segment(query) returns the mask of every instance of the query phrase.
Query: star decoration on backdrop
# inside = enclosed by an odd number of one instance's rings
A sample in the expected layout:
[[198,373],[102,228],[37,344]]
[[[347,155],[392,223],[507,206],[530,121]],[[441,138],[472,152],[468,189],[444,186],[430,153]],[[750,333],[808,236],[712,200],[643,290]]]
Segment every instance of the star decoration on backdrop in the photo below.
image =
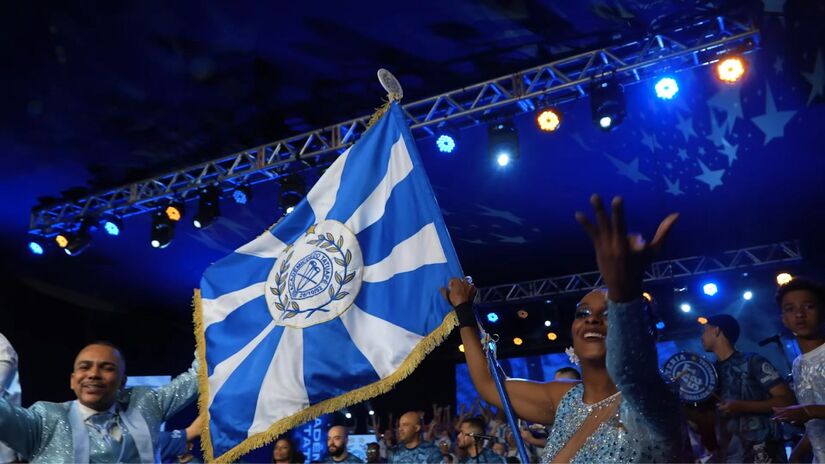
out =
[[709,109],[709,113],[711,128],[711,132],[705,137],[711,141],[717,146],[722,146],[724,138],[728,132],[727,126],[726,128],[727,123],[721,124],[721,125],[717,122],[715,113],[713,109]]
[[605,154],[611,162],[618,170],[617,172],[633,181],[634,183],[638,183],[639,180],[649,181],[651,179],[639,171],[639,158],[634,158],[630,163],[626,163],[619,159],[607,154]]
[[487,207],[482,205],[477,204],[475,205],[483,211],[479,215],[492,217],[502,219],[513,223],[519,225],[523,225],[523,219],[515,215],[509,211],[503,210],[499,210]]
[[667,185],[666,193],[671,194],[675,196],[683,195],[684,193],[680,188],[680,179],[676,178],[675,182],[671,182],[665,175],[663,177]]
[[694,129],[693,123],[693,119],[689,117],[685,119],[680,114],[676,114],[679,121],[676,127],[681,131],[686,143],[691,136],[696,137],[697,135]]
[[651,152],[655,152],[656,149],[662,149],[662,146],[657,142],[655,134],[649,134],[644,131],[640,131],[642,132],[642,143],[649,148]]
[[714,96],[707,100],[708,106],[715,109],[726,113],[726,116],[724,125],[725,129],[729,131],[733,129],[736,119],[744,119],[740,96],[741,90],[740,86],[736,85],[724,88],[718,91]]
[[809,107],[811,103],[816,96],[822,96],[825,89],[825,69],[823,66],[822,52],[820,48],[817,54],[813,73],[801,73],[812,86],[807,104]]
[[678,150],[678,154],[677,156],[683,161],[687,160],[689,157],[687,153],[687,150],[683,148],[679,148]]
[[725,173],[725,169],[715,170],[710,170],[702,161],[697,159],[697,162],[702,170],[702,174],[695,176],[696,179],[708,185],[711,191],[717,187],[723,185],[722,177]]
[[777,56],[774,62],[773,67],[773,68],[777,74],[778,74],[782,73],[784,60],[781,56]]
[[522,236],[509,236],[491,233],[489,235],[497,238],[499,243],[525,244],[528,241]]
[[720,151],[728,160],[728,167],[732,166],[734,160],[738,160],[737,155],[738,145],[731,145],[726,139],[722,139],[723,143],[721,149],[720,147]]
[[765,136],[764,145],[767,145],[772,139],[784,137],[784,128],[797,111],[777,111],[776,107],[769,84],[766,83],[766,99],[765,112],[763,115],[751,118],[752,122],[763,132]]

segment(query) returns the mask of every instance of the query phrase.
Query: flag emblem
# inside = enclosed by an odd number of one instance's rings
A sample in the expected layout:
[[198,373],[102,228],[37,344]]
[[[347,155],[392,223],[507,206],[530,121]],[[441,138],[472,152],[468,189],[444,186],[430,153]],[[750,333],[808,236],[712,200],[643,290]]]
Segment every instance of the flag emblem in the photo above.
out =
[[363,263],[360,247],[354,234],[343,224],[333,219],[311,227],[301,238],[281,252],[267,280],[268,289],[267,302],[270,312],[277,324],[300,328],[326,322],[339,316],[350,307],[357,296],[360,288]]

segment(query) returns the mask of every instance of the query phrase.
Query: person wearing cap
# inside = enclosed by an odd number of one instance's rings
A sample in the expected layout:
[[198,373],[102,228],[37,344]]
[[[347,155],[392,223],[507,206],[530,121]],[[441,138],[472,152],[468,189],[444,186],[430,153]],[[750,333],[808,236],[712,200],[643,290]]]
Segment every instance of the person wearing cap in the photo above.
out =
[[736,351],[735,346],[740,334],[740,327],[736,319],[726,313],[708,317],[701,338],[705,352],[713,352],[717,359],[715,366],[719,378],[716,433],[718,447],[712,458],[712,462],[787,462],[781,431],[777,423],[771,421],[772,408],[787,406],[795,403],[794,394],[773,365],[759,354]]

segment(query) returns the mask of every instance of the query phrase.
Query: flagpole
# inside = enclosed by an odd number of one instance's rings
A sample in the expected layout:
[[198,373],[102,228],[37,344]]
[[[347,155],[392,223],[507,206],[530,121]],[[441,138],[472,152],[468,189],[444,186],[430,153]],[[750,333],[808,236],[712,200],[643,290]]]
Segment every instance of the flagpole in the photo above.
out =
[[517,424],[515,415],[501,377],[502,372],[496,357],[496,342],[482,330],[485,335],[483,340],[488,363],[488,367],[495,384],[510,428],[513,434],[519,454],[522,463],[529,463],[527,452]]

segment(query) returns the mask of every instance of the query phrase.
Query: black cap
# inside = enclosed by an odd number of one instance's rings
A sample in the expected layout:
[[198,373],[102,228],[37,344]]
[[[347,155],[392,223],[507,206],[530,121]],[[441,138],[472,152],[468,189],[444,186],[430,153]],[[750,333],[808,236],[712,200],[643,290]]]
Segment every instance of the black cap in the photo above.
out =
[[732,345],[734,346],[740,335],[740,328],[739,324],[735,318],[727,314],[718,314],[707,318],[707,325],[718,327]]

